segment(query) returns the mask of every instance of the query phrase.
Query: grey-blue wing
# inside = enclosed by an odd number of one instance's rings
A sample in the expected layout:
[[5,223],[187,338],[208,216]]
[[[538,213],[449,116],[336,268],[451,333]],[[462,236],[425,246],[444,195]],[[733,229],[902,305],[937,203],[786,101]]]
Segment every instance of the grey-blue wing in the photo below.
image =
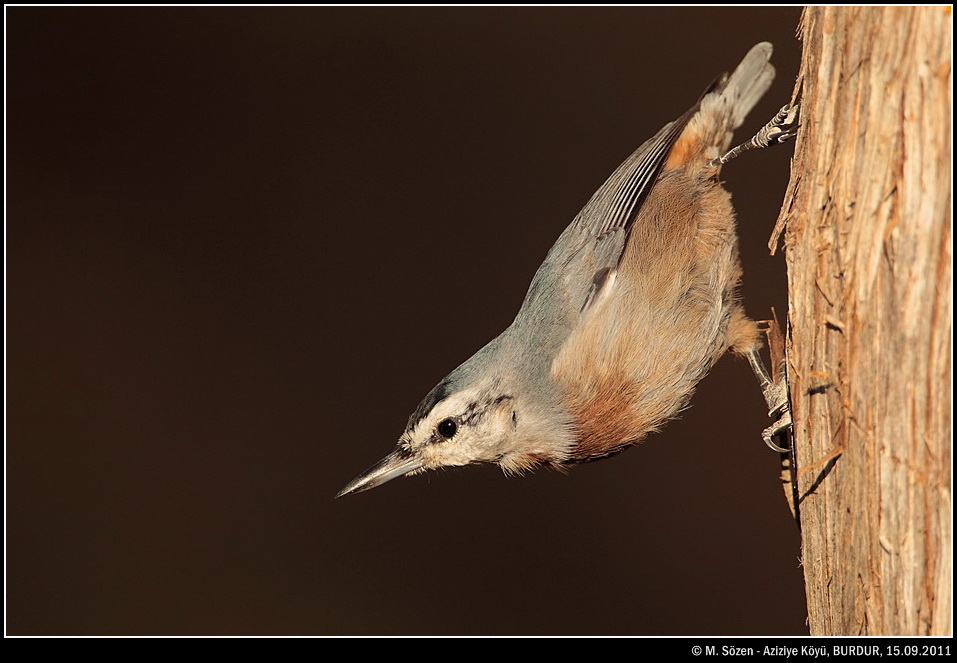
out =
[[552,247],[533,279],[525,299],[512,327],[530,347],[548,356],[556,351],[574,326],[610,272],[617,267],[633,221],[640,206],[657,177],[673,145],[689,120],[697,110],[697,104],[680,118],[666,125],[625,160],[596,192]]

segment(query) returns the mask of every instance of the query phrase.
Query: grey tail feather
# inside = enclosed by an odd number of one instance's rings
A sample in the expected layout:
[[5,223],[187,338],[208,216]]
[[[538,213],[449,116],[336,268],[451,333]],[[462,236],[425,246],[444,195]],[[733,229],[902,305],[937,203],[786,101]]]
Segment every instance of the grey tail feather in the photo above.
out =
[[751,49],[728,79],[721,94],[725,96],[732,96],[731,102],[732,114],[731,119],[733,128],[739,128],[747,115],[769,88],[774,78],[775,72],[774,68],[770,63],[773,48],[770,42],[760,42]]

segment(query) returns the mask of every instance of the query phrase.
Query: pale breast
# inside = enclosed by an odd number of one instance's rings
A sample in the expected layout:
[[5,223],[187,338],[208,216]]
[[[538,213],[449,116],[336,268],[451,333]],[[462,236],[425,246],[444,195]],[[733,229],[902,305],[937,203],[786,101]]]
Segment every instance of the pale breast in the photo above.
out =
[[746,320],[737,300],[736,287],[740,277],[733,212],[728,194],[717,183],[692,180],[680,169],[664,173],[640,208],[616,274],[610,279],[552,363],[552,374],[561,386],[566,406],[573,416],[578,440],[574,459],[585,460],[611,454],[637,442],[683,409],[695,386],[728,347],[727,331],[730,318]]

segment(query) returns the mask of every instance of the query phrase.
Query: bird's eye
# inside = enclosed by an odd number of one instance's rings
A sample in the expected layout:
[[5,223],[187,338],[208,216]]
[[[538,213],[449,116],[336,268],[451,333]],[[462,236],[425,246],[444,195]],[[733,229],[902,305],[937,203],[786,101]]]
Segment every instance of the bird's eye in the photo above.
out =
[[440,422],[437,427],[437,431],[443,438],[450,439],[457,433],[457,424],[452,419],[448,418]]

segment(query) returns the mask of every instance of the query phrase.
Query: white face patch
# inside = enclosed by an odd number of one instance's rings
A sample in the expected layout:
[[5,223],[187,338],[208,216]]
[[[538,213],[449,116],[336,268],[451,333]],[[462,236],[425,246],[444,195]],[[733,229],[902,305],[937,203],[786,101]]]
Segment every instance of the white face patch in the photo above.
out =
[[[464,465],[475,462],[495,462],[511,450],[513,426],[510,396],[499,394],[491,388],[483,389],[472,388],[457,392],[436,404],[433,408],[404,438],[408,443],[412,452],[421,459],[425,468],[431,469],[443,466]],[[447,420],[454,423],[454,433],[450,438],[442,434],[452,429]]]
[[[497,375],[479,383],[473,383],[459,390],[441,393],[442,399],[435,402],[402,437],[399,444],[405,452],[420,461],[422,469],[430,470],[446,466],[460,466],[472,463],[494,463],[511,473],[519,473],[542,464],[561,464],[569,458],[575,438],[569,417],[561,407],[515,395],[509,383]],[[423,406],[428,406],[428,396]]]

